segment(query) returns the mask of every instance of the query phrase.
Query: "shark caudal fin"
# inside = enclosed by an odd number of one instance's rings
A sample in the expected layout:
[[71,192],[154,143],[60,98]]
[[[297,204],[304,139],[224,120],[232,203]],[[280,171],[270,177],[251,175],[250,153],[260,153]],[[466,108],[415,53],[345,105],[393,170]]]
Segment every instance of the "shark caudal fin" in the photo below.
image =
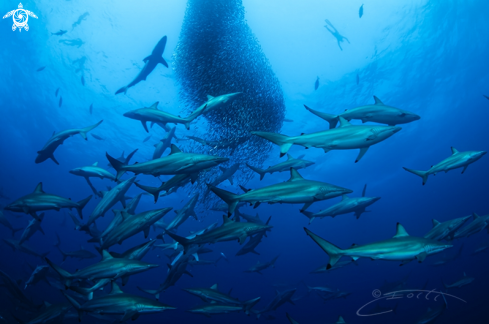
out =
[[300,212],[305,215],[305,216],[309,218],[309,224],[310,224],[314,221],[315,217],[313,212],[301,210]]
[[171,231],[166,231],[165,234],[168,235],[175,241],[182,245],[184,249],[184,253],[186,253],[188,249],[191,245],[192,244],[191,240],[188,239],[177,235],[170,232]]
[[403,168],[403,169],[420,177],[423,179],[423,185],[425,185],[427,181],[428,177],[428,171],[424,171],[414,170],[404,167]]
[[60,275],[61,279],[61,280],[67,289],[70,285],[71,287],[72,276],[70,273],[53,263],[47,258],[44,258],[46,262],[50,265],[53,270],[54,270]]
[[83,209],[90,200],[91,200],[92,196],[93,195],[91,195],[86,198],[77,202],[77,206],[76,209],[81,219],[83,219],[82,209],[83,211]]
[[[111,156],[106,152],[106,156],[109,162],[112,166],[117,172],[116,177],[117,182],[125,172],[124,168],[127,164],[124,163],[116,159]],[[130,159],[129,155],[127,160]],[[135,153],[134,151],[132,154]]]
[[129,87],[125,86],[123,87],[118,90],[117,90],[115,94],[118,95],[116,94],[122,93],[126,94],[128,89],[128,88]]
[[309,230],[306,228],[303,229],[307,232],[305,233],[312,238],[328,255],[330,258],[329,262],[327,266],[327,269],[329,269],[337,263],[340,258],[344,255],[344,251],[332,244],[313,233]]
[[94,125],[90,126],[87,127],[79,130],[79,134],[86,140],[87,140],[87,133],[95,128],[100,125],[103,121],[102,119],[101,121],[100,121]]
[[228,204],[228,216],[231,216],[234,212],[236,207],[239,202],[239,195],[234,194],[225,190],[209,185],[207,185],[209,189],[213,192],[227,204]]
[[156,299],[159,299],[160,295],[160,293],[163,291],[159,289],[156,290],[144,289],[138,286],[137,288],[141,291],[146,293],[149,294],[153,295]]
[[69,288],[74,291],[84,296],[89,300],[92,300],[93,298],[93,292],[92,288],[85,288],[78,286],[70,286]]
[[136,186],[141,189],[152,195],[154,197],[154,201],[156,204],[159,197],[160,192],[164,190],[165,182],[161,182],[163,183],[158,188],[154,187],[146,186],[135,183]]
[[245,314],[249,316],[250,314],[251,309],[260,301],[261,297],[257,297],[257,298],[247,301],[243,303],[243,309],[245,313]]
[[287,136],[275,133],[264,132],[258,131],[252,131],[251,134],[254,135],[261,137],[279,146],[280,146],[280,157],[282,157],[286,154],[293,144],[293,143],[289,142],[289,137]]
[[328,128],[332,129],[335,128],[339,120],[338,116],[317,111],[317,110],[312,109],[305,105],[304,106],[305,108],[312,113],[317,116],[327,121],[328,122],[330,127]]
[[261,169],[256,167],[250,166],[247,162],[246,164],[248,167],[249,168],[253,171],[259,174],[260,176],[260,181],[263,180],[264,177],[266,173],[266,170]]
[[63,292],[63,294],[74,308],[75,308],[78,314],[79,320],[80,321],[83,314],[83,312],[81,309],[81,305],[72,297]]

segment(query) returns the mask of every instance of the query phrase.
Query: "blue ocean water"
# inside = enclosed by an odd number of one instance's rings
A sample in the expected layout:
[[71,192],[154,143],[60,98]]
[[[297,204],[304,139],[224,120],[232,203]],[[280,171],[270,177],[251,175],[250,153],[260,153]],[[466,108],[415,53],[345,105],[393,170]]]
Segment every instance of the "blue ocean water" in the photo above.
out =
[[[327,254],[304,233],[304,226],[340,248],[388,239],[395,235],[398,221],[410,235],[422,237],[432,228],[432,220],[445,221],[475,213],[486,216],[489,173],[487,156],[470,165],[463,175],[460,169],[431,176],[423,187],[422,180],[401,167],[425,170],[451,155],[451,146],[461,151],[489,151],[487,124],[489,104],[489,68],[487,64],[489,22],[486,18],[489,7],[487,1],[395,1],[303,2],[243,0],[245,19],[262,52],[242,53],[236,48],[236,57],[264,54],[281,87],[285,104],[285,120],[277,132],[291,136],[326,130],[329,124],[306,110],[303,105],[332,114],[374,102],[374,95],[389,105],[415,113],[422,119],[401,126],[402,131],[371,147],[359,163],[354,163],[359,150],[335,150],[325,153],[322,149],[293,146],[288,153],[295,157],[302,155],[315,164],[298,172],[305,178],[329,183],[353,190],[349,197],[359,197],[367,183],[367,196],[382,197],[358,219],[351,214],[309,222],[298,204],[262,204],[257,208],[245,206],[239,211],[269,219],[273,229],[256,249],[261,255],[234,256],[241,246],[235,241],[207,245],[214,252],[200,256],[205,260],[217,260],[223,253],[230,261],[220,260],[216,265],[186,267],[193,277],[185,275],[160,296],[160,301],[178,309],[138,317],[139,322],[243,323],[256,321],[256,314],[246,316],[243,312],[207,317],[185,311],[205,303],[181,289],[219,285],[219,289],[243,301],[262,297],[254,309],[263,310],[279,291],[296,288],[293,305],[289,302],[258,318],[287,324],[286,312],[300,323],[336,323],[340,314],[347,323],[414,323],[429,310],[444,306],[440,299],[413,296],[371,304],[359,312],[364,305],[376,299],[374,291],[402,289],[446,291],[441,281],[452,283],[466,274],[476,279],[468,286],[447,291],[455,297],[446,297],[447,305],[437,323],[488,323],[489,319],[484,307],[487,302],[487,253],[471,255],[480,244],[488,241],[486,229],[470,237],[452,241],[453,247],[420,263],[415,260],[401,267],[400,262],[359,259],[357,264],[319,275],[309,273],[329,261]],[[21,4],[39,18],[28,17],[29,30],[12,31],[12,17],[1,20],[1,67],[0,106],[2,110],[0,180],[2,206],[32,192],[40,181],[45,191],[78,201],[93,193],[83,178],[68,173],[75,168],[97,163],[110,171],[105,153],[117,157],[138,149],[131,163],[151,160],[155,145],[166,132],[156,125],[147,134],[139,122],[122,116],[128,111],[149,106],[158,100],[160,109],[184,117],[196,107],[189,107],[176,62],[183,36],[192,37],[184,25],[186,9],[200,1],[148,1],[91,1],[27,1]],[[71,272],[98,262],[98,258],[83,260],[68,258],[66,262],[54,246],[58,232],[63,251],[86,249],[98,255],[87,234],[76,230],[66,210],[46,212],[41,226],[46,234],[37,233],[26,243],[39,253],[50,252],[47,258]],[[14,280],[22,280],[21,290],[38,305],[44,300],[52,304],[67,302],[60,290],[44,282],[23,289],[35,265],[47,264],[42,259],[15,251],[2,240],[0,269]],[[125,292],[151,298],[136,287],[156,289],[167,277],[168,251],[152,250],[142,260],[160,267],[132,276],[128,284],[122,288]],[[54,152],[59,165],[50,160],[36,165],[36,156],[54,131],[85,127],[102,120],[102,124],[90,133],[86,142],[79,134],[68,139]],[[137,213],[167,206],[179,210],[207,182],[203,174],[198,181],[154,202],[151,196],[142,196]],[[228,157],[266,168],[281,162],[278,146],[259,141],[264,147],[246,144]],[[223,213],[209,210],[210,204],[223,203],[211,192],[206,201],[201,200],[196,210],[199,222],[191,218],[177,229],[183,237],[223,219]],[[234,185],[224,181],[219,187],[234,193],[242,192],[238,186],[255,189],[289,180],[289,172],[267,174],[262,181],[243,166]],[[147,79],[117,96],[116,91],[133,80],[158,41],[165,35],[169,38],[163,55],[170,68],[159,64]],[[13,297],[2,287],[0,314],[6,322],[14,322],[10,312],[26,321],[36,314],[14,307]],[[178,124],[177,137],[214,135],[221,131],[211,128],[203,116],[186,128]],[[315,291],[308,293],[306,286],[328,287],[351,293],[348,297],[324,301]],[[3,211],[14,228],[26,227],[32,216]],[[141,232],[109,250],[121,252],[145,241]],[[243,272],[258,262],[267,262],[279,255],[275,266],[260,274]],[[203,67],[198,82],[212,84],[220,72]],[[341,43],[342,51],[333,35],[324,28],[326,18],[348,40]],[[308,210],[316,212],[340,202],[340,197],[314,203]],[[442,266],[430,265],[444,256],[454,255],[463,246],[461,256]],[[189,140],[174,143],[184,151],[203,150]],[[161,182],[152,176],[137,175],[142,185],[158,186]],[[18,8],[17,2],[1,1],[1,15]],[[95,222],[102,231],[112,220],[111,211]],[[115,184],[108,180],[91,179],[98,191]],[[219,20],[219,12],[207,13],[200,18],[203,24]],[[84,210],[84,222],[100,200],[93,197]],[[377,304],[392,312],[368,317]],[[1,239],[13,238],[10,230],[0,225]],[[132,185],[127,194],[132,198],[143,191]],[[205,45],[213,48],[212,32],[209,27]],[[84,314],[82,322],[104,322]],[[258,99],[261,93],[235,89]],[[276,117],[266,114],[252,117],[262,121]],[[156,239],[161,230],[151,229],[149,238]],[[268,92],[267,84],[251,86]],[[175,213],[171,212],[162,219],[168,223]],[[233,66],[237,62],[223,60],[221,64]],[[66,323],[78,321],[76,316],[65,319]],[[107,285],[98,297],[111,290]],[[51,35],[65,29],[66,35]],[[359,18],[359,9],[363,2],[363,15]],[[319,88],[315,90],[315,79],[319,78]],[[208,53],[201,52],[203,63]],[[384,283],[402,282],[387,287]],[[118,202],[113,209],[123,208]]]

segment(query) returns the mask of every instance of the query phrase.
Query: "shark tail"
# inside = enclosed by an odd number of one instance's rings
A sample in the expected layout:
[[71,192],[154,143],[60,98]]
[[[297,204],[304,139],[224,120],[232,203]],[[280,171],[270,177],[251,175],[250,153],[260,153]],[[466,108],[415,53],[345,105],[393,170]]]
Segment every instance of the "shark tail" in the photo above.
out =
[[301,210],[300,212],[305,215],[305,216],[309,218],[309,224],[310,224],[314,221],[315,217],[313,212]]
[[213,192],[226,203],[228,204],[228,216],[232,215],[234,212],[238,203],[239,203],[239,195],[234,194],[225,190],[212,186],[208,185],[208,188]]
[[92,300],[93,298],[93,292],[92,288],[85,288],[77,286],[71,286],[70,289],[84,296],[89,300]]
[[141,291],[152,295],[157,299],[159,299],[161,291],[159,289],[157,290],[144,289],[138,286],[137,288]]
[[68,288],[70,285],[71,287],[72,276],[70,273],[53,263],[47,258],[45,258],[45,260],[51,267],[54,270],[59,274],[66,288]]
[[308,236],[309,236],[327,253],[330,258],[329,262],[327,266],[327,269],[329,269],[337,263],[340,258],[344,255],[344,251],[313,233],[309,230],[306,228],[304,228]]
[[86,141],[87,139],[87,133],[95,128],[100,125],[103,121],[104,120],[102,120],[97,123],[91,126],[85,127],[87,128],[80,129],[79,133]]
[[171,231],[166,231],[165,234],[169,235],[172,239],[182,245],[184,249],[184,253],[186,253],[189,247],[191,246],[192,242],[192,241],[188,239],[177,235],[170,232]]
[[154,198],[154,202],[156,203],[159,197],[160,192],[163,190],[165,183],[164,181],[159,188],[154,187],[146,186],[135,183],[136,186],[141,189],[152,195]]
[[403,169],[409,172],[421,177],[423,180],[423,185],[425,185],[427,181],[428,177],[428,171],[424,171],[414,170],[404,167],[403,168]]
[[128,89],[128,86],[125,86],[123,87],[118,90],[117,90],[115,94],[118,95],[116,94],[122,93],[126,94]]
[[243,309],[245,313],[249,316],[250,314],[251,309],[260,301],[261,297],[257,297],[257,298],[247,301],[243,303]]
[[76,310],[78,314],[79,320],[80,322],[83,312],[81,309],[81,305],[72,297],[64,293],[63,293],[66,298],[67,298],[70,303]]
[[83,211],[83,209],[90,200],[91,200],[92,196],[93,195],[91,195],[86,198],[77,202],[78,207],[77,205],[76,209],[81,219],[83,219],[82,209]]
[[[107,153],[106,152],[106,156],[112,166],[117,172],[116,177],[116,181],[118,181],[125,172],[124,167],[128,164],[119,161],[111,156]],[[130,159],[129,155],[128,158]]]
[[289,142],[289,137],[281,134],[265,132],[257,131],[252,131],[251,134],[261,137],[279,146],[280,146],[280,157],[282,157],[286,154],[293,144],[292,142]]
[[310,108],[308,106],[304,105],[305,108],[312,113],[317,116],[325,120],[329,123],[330,127],[330,129],[335,128],[339,120],[339,116],[338,115],[334,115],[321,112],[318,111]]
[[266,173],[266,171],[262,169],[255,167],[251,166],[247,163],[246,165],[253,171],[259,174],[260,176],[260,182],[263,179]]

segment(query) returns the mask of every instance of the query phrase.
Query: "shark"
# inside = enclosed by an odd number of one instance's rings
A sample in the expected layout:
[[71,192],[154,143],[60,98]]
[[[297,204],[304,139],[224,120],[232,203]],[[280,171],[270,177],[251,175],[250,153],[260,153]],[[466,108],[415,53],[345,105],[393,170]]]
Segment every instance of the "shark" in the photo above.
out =
[[38,219],[34,218],[30,221],[28,225],[25,229],[19,241],[19,245],[21,245],[31,237],[38,231],[45,235],[44,231],[41,226],[41,222],[44,218],[44,213],[43,213],[38,216]]
[[429,307],[425,313],[416,321],[416,324],[431,324],[435,323],[439,316],[441,316],[445,309],[446,309],[446,305],[445,303],[441,306],[433,309]]
[[41,220],[36,213],[40,211],[55,210],[59,211],[60,209],[65,208],[71,209],[74,208],[78,211],[80,218],[83,218],[82,210],[91,199],[92,195],[78,202],[55,195],[44,192],[42,182],[38,183],[38,184],[33,192],[18,199],[6,206],[4,209],[15,212],[22,212],[26,214],[29,214],[40,222]]
[[260,182],[264,177],[267,173],[273,174],[275,172],[280,172],[289,171],[292,167],[296,170],[306,168],[316,163],[305,160],[297,159],[293,158],[290,154],[287,153],[287,161],[282,162],[273,166],[271,166],[264,170],[256,167],[250,166],[248,163],[247,165],[251,170],[260,175]]
[[440,172],[444,172],[446,173],[451,170],[463,167],[462,174],[464,173],[469,165],[475,162],[485,155],[488,152],[482,151],[470,151],[460,152],[453,147],[451,147],[452,155],[437,164],[432,166],[428,171],[423,171],[415,170],[403,167],[403,169],[418,176],[422,178],[423,182],[422,182],[424,186],[428,180],[428,176],[432,174],[435,175]]
[[75,175],[83,177],[88,181],[89,178],[93,177],[103,179],[105,178],[110,180],[116,182],[116,180],[115,175],[114,175],[106,170],[98,166],[98,162],[95,162],[93,165],[76,168],[69,171],[69,173]]
[[478,233],[483,230],[486,229],[489,222],[489,214],[484,216],[479,216],[478,214],[474,213],[472,214],[473,218],[473,221],[465,226],[465,227],[458,229],[453,235],[453,239],[458,239],[464,237],[469,237],[474,234]]
[[219,291],[218,284],[214,284],[209,288],[187,288],[183,290],[191,294],[200,298],[204,302],[222,305],[237,306],[248,306],[252,304],[256,304],[260,297],[247,301],[243,302],[237,299],[238,298],[231,297],[231,293],[232,289],[227,294]]
[[183,224],[191,215],[194,219],[198,221],[198,218],[194,210],[199,198],[199,194],[197,193],[188,201],[186,205],[179,210],[175,210],[176,215],[170,223],[165,227],[164,231],[170,231],[175,232],[179,226]]
[[236,256],[245,255],[243,254],[252,253],[258,255],[260,255],[260,253],[256,252],[255,249],[261,242],[262,239],[264,235],[264,233],[260,233],[250,237],[250,238],[248,242],[236,253]]
[[149,241],[145,242],[133,247],[122,253],[113,252],[109,252],[113,257],[118,258],[124,258],[132,260],[136,260],[141,261],[142,259],[153,247],[156,242],[156,240],[152,240],[150,239]]
[[[136,186],[154,197],[154,202],[156,203],[159,197],[162,197],[177,191],[178,188],[183,187],[189,182],[190,182],[192,178],[196,179],[195,174],[187,175],[189,174],[177,174],[168,181],[162,183],[159,187],[155,187],[147,186],[136,183]],[[164,193],[160,195],[160,191],[164,191]]]
[[374,104],[362,106],[347,110],[341,114],[335,115],[322,112],[312,109],[305,105],[304,106],[308,111],[325,120],[329,123],[331,129],[336,127],[340,116],[346,120],[361,120],[362,123],[371,122],[386,124],[392,126],[409,123],[420,119],[421,117],[418,115],[408,111],[399,109],[391,106],[385,105],[378,97],[374,96]]
[[254,208],[258,207],[261,203],[267,203],[271,204],[278,203],[287,203],[291,204],[304,203],[302,210],[306,210],[311,204],[315,202],[332,198],[353,192],[351,190],[323,182],[312,180],[306,180],[294,168],[290,168],[290,178],[288,181],[258,189],[250,190],[242,188],[246,193],[237,195],[219,188],[210,186],[210,190],[214,192],[221,199],[228,204],[228,215],[232,215],[238,203],[243,202],[254,204]]
[[253,311],[257,316],[257,320],[263,314],[268,312],[273,311],[287,302],[292,303],[290,304],[295,305],[293,301],[291,299],[294,294],[296,291],[295,287],[294,289],[291,289],[280,292],[276,289],[276,294],[274,298],[269,303],[266,308],[260,311]]
[[252,273],[255,272],[261,274],[263,274],[260,272],[270,267],[275,268],[275,263],[279,256],[277,256],[269,262],[261,263],[259,261],[253,266],[247,270],[244,271],[247,272]]
[[[287,313],[286,312],[286,316],[290,323],[293,324],[299,324],[299,322],[298,322],[294,319]],[[319,84],[318,80],[316,81],[317,85],[319,85],[318,82]],[[317,87],[316,88],[317,90]]]
[[324,210],[315,213],[306,211],[302,211],[303,214],[309,218],[309,223],[310,225],[315,218],[333,217],[344,214],[355,213],[356,218],[359,219],[362,213],[367,212],[366,208],[382,198],[380,197],[365,197],[367,185],[365,185],[362,193],[362,197],[355,198],[351,198],[345,195],[342,195],[342,201]]
[[442,279],[442,282],[446,290],[453,288],[460,288],[467,285],[471,283],[475,280],[475,278],[467,276],[465,272],[463,273],[463,277],[457,280],[451,284],[446,284]]
[[127,165],[115,159],[106,153],[107,158],[117,172],[116,180],[118,179],[127,171],[137,174],[143,174],[152,175],[156,177],[162,175],[190,174],[197,173],[203,170],[216,166],[229,160],[230,159],[216,156],[182,152],[176,145],[172,144],[171,149],[171,153],[165,157],[141,163],[137,163],[133,165]]
[[192,313],[205,315],[207,317],[211,317],[211,315],[222,314],[227,314],[233,312],[237,312],[244,311],[248,316],[250,313],[250,311],[255,304],[259,302],[260,297],[257,298],[242,306],[217,304],[216,303],[199,306],[188,310],[188,312]]
[[165,134],[164,138],[160,140],[157,144],[154,145],[155,149],[152,158],[153,160],[159,158],[161,158],[162,154],[166,151],[166,149],[171,147],[172,142],[171,144],[173,138],[177,138],[175,136],[176,127],[173,127],[169,132]]
[[26,281],[24,289],[27,289],[27,287],[36,285],[36,284],[42,280],[49,284],[47,278],[50,268],[48,265],[38,265],[33,271],[28,280]]
[[140,314],[158,313],[167,310],[176,309],[175,307],[169,306],[160,302],[132,294],[124,293],[119,287],[115,281],[112,281],[112,290],[109,294],[94,298],[81,305],[72,297],[64,293],[63,293],[68,300],[77,311],[79,315],[80,322],[83,313],[107,314],[114,315],[122,315],[121,322],[127,321],[131,319],[136,320]]
[[436,266],[434,267],[441,266],[442,266],[458,258],[462,255],[463,247],[464,249],[464,244],[462,244],[457,252],[449,254],[447,253],[442,254],[440,258],[437,259],[437,260],[430,264],[430,266]]
[[405,264],[416,258],[420,262],[425,260],[427,256],[435,254],[453,246],[436,241],[423,238],[410,236],[401,224],[397,222],[397,229],[396,234],[393,238],[373,243],[362,245],[353,245],[347,249],[341,249],[332,244],[305,228],[306,234],[312,238],[328,255],[330,259],[327,267],[328,269],[335,265],[342,256],[349,256],[355,261],[362,257],[369,258],[373,260],[402,261],[401,265]]
[[45,258],[46,262],[60,275],[63,283],[66,287],[70,287],[74,281],[87,279],[93,281],[97,281],[103,279],[109,279],[114,280],[118,278],[122,278],[122,284],[125,285],[130,275],[140,273],[157,267],[160,265],[147,263],[136,260],[132,260],[121,258],[113,258],[106,250],[102,250],[102,260],[99,262],[77,271],[73,275],[52,262],[47,258]]
[[128,89],[134,86],[140,82],[145,81],[151,72],[155,69],[158,64],[162,64],[168,68],[168,64],[162,56],[166,46],[167,40],[167,36],[163,36],[156,45],[150,55],[143,59],[144,65],[142,69],[133,81],[131,81],[128,85],[123,87],[116,91],[116,95],[120,93],[126,94]]
[[[116,158],[116,159],[124,164],[128,164],[133,156],[138,150],[139,149],[136,149],[130,153],[127,157],[124,157],[124,150],[122,153],[120,157]],[[111,164],[109,163],[106,165],[110,168],[113,168]]]
[[50,253],[50,251],[46,252],[47,253],[40,254],[33,249],[29,246],[24,243],[24,244],[20,245],[18,240],[11,239],[7,238],[3,238],[3,241],[12,248],[13,252],[18,251],[38,257],[42,259]]
[[34,324],[62,322],[66,313],[72,308],[72,305],[68,303],[51,304],[44,300],[44,305],[45,307],[39,314],[28,321],[23,321],[12,314],[12,315],[18,323],[25,324]]
[[1,288],[5,289],[9,292],[12,297],[11,301],[19,305],[32,311],[35,310],[39,310],[40,306],[35,304],[33,301],[26,296],[19,286],[19,284],[13,281],[10,276],[1,270],[0,271],[0,278],[2,282]]
[[198,114],[192,114],[184,118],[179,116],[174,115],[164,111],[157,109],[159,102],[155,102],[154,104],[149,107],[145,107],[130,111],[123,114],[123,116],[132,119],[140,121],[145,131],[149,133],[147,122],[160,125],[165,128],[167,123],[176,124],[183,124],[188,131],[190,128],[190,123],[200,115]]
[[58,146],[63,144],[65,140],[80,133],[83,139],[87,140],[87,133],[89,132],[101,124],[104,121],[102,120],[97,123],[91,126],[87,127],[78,129],[70,129],[55,133],[54,131],[51,137],[40,151],[37,151],[38,156],[36,157],[35,162],[37,164],[41,163],[49,159],[53,160],[58,166],[59,163],[54,156],[54,153]]
[[252,223],[235,222],[223,214],[223,223],[220,227],[214,228],[190,239],[179,236],[170,232],[166,232],[166,234],[183,246],[185,254],[194,245],[201,245],[209,243],[214,243],[227,241],[238,240],[240,244],[243,244],[247,237],[263,232],[273,227],[267,224],[263,225]]
[[370,146],[381,142],[385,140],[401,130],[401,127],[395,126],[363,125],[352,125],[347,120],[339,116],[340,126],[336,128],[309,134],[303,134],[291,137],[280,134],[257,131],[252,131],[251,134],[261,137],[279,146],[280,148],[280,157],[286,154],[293,144],[305,147],[307,149],[311,147],[320,148],[326,153],[332,150],[338,150],[361,149],[354,163],[358,163],[366,153]]
[[61,242],[58,233],[55,233],[57,238],[57,242],[54,246],[59,250],[63,257],[63,263],[68,257],[73,258],[75,258],[80,260],[87,259],[95,258],[97,255],[89,251],[84,249],[83,246],[80,246],[80,250],[72,251],[63,251],[61,248]]
[[241,92],[237,92],[235,93],[231,93],[218,96],[214,97],[210,95],[207,95],[207,101],[195,110],[192,114],[203,115],[210,112],[227,108],[243,93]]
[[[234,185],[233,175],[239,170],[240,163],[236,163],[234,164],[228,168],[220,167],[219,168],[222,173],[214,179],[215,180],[210,183],[211,186],[216,186],[227,180],[228,180],[231,185]],[[206,197],[210,190],[209,187],[203,196]]]
[[433,227],[428,233],[424,235],[425,238],[439,241],[445,239],[452,240],[455,234],[466,222],[471,216],[467,216],[449,220],[444,222],[440,222],[435,219],[432,220]]

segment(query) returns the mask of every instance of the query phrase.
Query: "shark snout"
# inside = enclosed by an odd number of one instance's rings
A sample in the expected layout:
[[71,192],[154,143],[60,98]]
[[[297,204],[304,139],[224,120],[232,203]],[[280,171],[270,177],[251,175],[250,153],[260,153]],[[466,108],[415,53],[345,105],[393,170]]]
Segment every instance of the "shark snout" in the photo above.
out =
[[229,158],[218,157],[214,160],[218,163],[223,163],[229,161]]
[[396,126],[395,126],[391,128],[391,132],[394,134],[398,132],[402,129],[402,127]]

